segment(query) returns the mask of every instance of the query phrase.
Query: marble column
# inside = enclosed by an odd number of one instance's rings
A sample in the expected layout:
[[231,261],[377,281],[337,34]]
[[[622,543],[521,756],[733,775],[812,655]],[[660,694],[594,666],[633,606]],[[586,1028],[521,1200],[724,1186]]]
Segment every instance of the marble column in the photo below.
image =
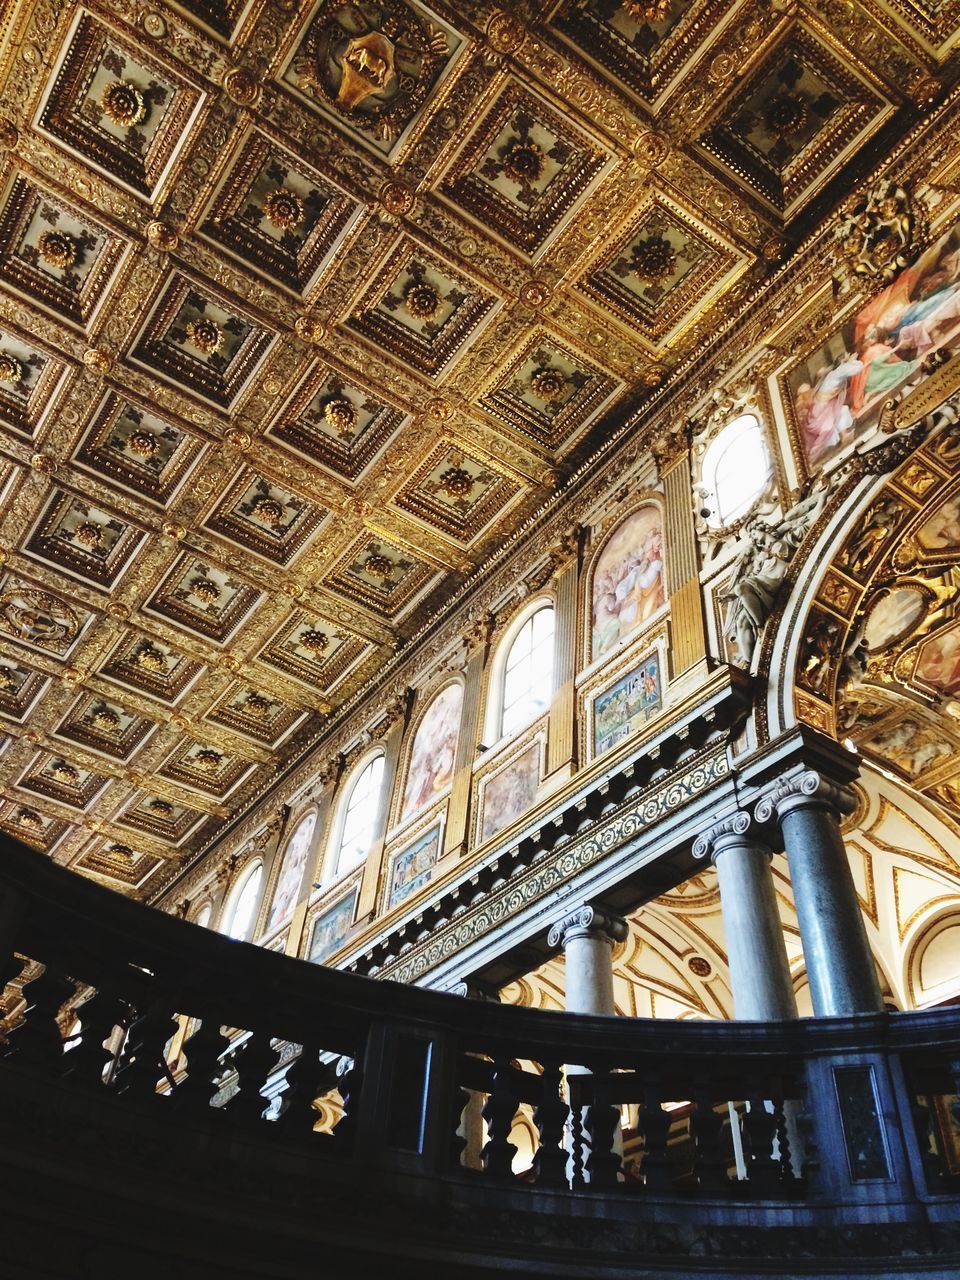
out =
[[745,1020],[776,1021],[797,1018],[797,1011],[771,869],[772,851],[759,839],[755,823],[748,813],[740,811],[712,826],[695,841],[693,852],[696,858],[710,857],[717,870],[735,1016]]
[[876,970],[840,829],[841,817],[855,810],[854,793],[814,770],[808,770],[775,786],[758,804],[754,813],[759,822],[778,821],[788,862],[815,1016],[840,1016],[881,1011],[883,1006]]
[[[566,981],[565,1006],[567,1012],[615,1016],[612,955],[613,945],[626,939],[629,930],[625,920],[594,906],[584,905],[570,912],[553,925],[548,935],[548,946],[562,946],[564,952]],[[585,1108],[581,1116],[583,1179],[590,1182],[594,1155],[587,1126],[590,1108]],[[607,1157],[618,1168],[623,1149],[621,1125],[618,1118]],[[566,1077],[589,1074],[589,1070],[580,1063],[565,1067]],[[568,1176],[575,1182],[574,1157],[572,1153]],[[568,1148],[573,1153],[574,1143],[572,1130],[568,1136]]]

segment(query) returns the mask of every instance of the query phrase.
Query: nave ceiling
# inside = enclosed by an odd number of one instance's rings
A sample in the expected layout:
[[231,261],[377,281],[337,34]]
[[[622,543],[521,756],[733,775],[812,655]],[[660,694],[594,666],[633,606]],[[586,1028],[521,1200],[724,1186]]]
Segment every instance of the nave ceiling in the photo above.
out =
[[954,81],[957,5],[723,0],[575,0],[546,4],[318,3],[68,4],[6,4],[0,27],[0,501],[3,510],[0,605],[0,707],[6,732],[0,763],[0,825],[68,865],[148,899],[296,759],[631,413],[699,356],[816,224]]

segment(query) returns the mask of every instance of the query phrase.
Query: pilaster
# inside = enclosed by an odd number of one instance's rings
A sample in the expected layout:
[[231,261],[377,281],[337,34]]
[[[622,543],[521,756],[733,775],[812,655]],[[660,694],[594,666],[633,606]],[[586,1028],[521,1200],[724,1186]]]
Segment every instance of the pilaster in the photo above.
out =
[[660,479],[664,488],[665,519],[664,548],[670,607],[670,674],[673,681],[695,668],[707,668],[707,645],[697,545],[692,512],[690,454],[684,431],[668,437],[654,445]]
[[575,679],[577,668],[577,632],[580,558],[582,530],[578,527],[569,531],[552,553],[555,566],[553,578],[555,601],[555,668],[554,693],[550,710],[547,757],[547,775],[552,776],[562,772],[567,777],[577,768],[577,728]]
[[467,851],[473,774],[479,736],[479,717],[484,673],[492,621],[490,617],[473,629],[467,638],[468,656],[464,672],[464,686],[461,721],[444,832],[443,856],[461,856]]

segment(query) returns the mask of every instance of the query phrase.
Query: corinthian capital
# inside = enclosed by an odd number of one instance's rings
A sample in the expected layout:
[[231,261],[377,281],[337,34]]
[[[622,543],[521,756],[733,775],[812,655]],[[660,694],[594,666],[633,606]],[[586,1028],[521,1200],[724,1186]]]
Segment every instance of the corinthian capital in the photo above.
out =
[[713,862],[724,850],[734,847],[755,846],[770,852],[756,831],[756,824],[748,813],[738,810],[715,824],[697,838],[693,846],[693,856],[698,859],[709,857]]
[[852,790],[834,782],[816,770],[808,770],[775,785],[758,803],[755,810],[755,816],[758,822],[765,823],[774,818],[781,819],[791,811],[811,807],[829,808],[839,818],[856,810],[856,797]]
[[570,941],[580,938],[603,939],[611,944],[624,941],[628,933],[627,922],[622,918],[594,906],[584,905],[570,912],[555,923],[551,928],[548,935],[548,945],[552,947],[559,946],[565,949]]

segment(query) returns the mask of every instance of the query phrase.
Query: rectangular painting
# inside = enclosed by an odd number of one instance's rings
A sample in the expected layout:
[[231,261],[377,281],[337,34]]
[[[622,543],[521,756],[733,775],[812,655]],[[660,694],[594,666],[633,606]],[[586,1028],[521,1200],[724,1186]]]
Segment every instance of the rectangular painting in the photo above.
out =
[[430,881],[433,868],[439,859],[441,827],[438,823],[397,855],[393,860],[388,907],[392,908],[405,899],[413,895]]
[[816,351],[789,372],[788,386],[808,467],[814,471],[876,421],[883,403],[897,393],[914,375],[925,358],[937,350],[954,350],[960,337],[960,228],[954,228],[929,248]]
[[533,806],[539,784],[540,764],[540,741],[535,741],[502,770],[484,783],[483,794],[481,840],[485,840],[508,826]]
[[593,738],[594,756],[599,756],[630,736],[659,712],[662,702],[658,654],[652,654],[636,668],[616,681],[611,687],[596,697],[593,706]]
[[337,950],[344,940],[353,922],[356,905],[356,889],[316,916],[311,933],[308,960],[314,963],[323,963],[327,957]]

